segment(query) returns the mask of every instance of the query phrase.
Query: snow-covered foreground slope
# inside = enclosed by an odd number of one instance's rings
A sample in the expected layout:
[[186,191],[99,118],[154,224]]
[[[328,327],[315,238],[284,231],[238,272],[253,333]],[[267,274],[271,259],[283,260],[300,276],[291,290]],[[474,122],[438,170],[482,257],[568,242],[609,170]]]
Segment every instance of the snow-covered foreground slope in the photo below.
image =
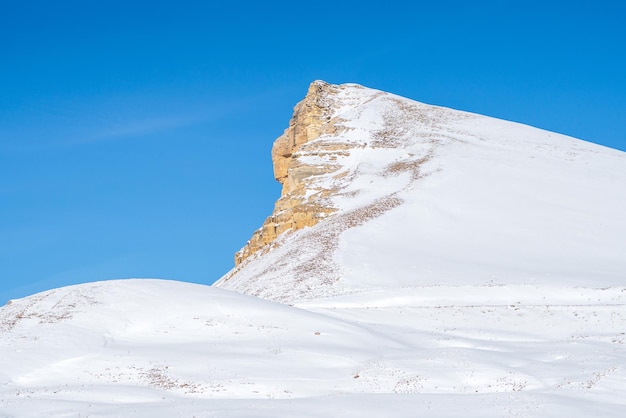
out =
[[418,291],[391,292],[311,301],[299,307],[283,305],[228,291],[203,286],[160,280],[126,280],[95,283],[58,289],[12,302],[0,310],[0,359],[0,417],[43,417],[58,416],[209,417],[344,416],[348,417],[477,416],[620,416],[626,413],[625,380],[626,288],[587,289],[541,288],[531,286],[463,287],[429,287]]
[[626,154],[530,127],[427,105],[353,84],[326,89],[334,95],[315,102],[332,107],[320,113],[337,126],[315,128],[325,133],[292,156],[299,174],[308,173],[303,199],[312,199],[327,216],[316,225],[284,234],[252,254],[213,287],[158,280],[109,281],[57,289],[14,301],[0,309],[0,417],[385,417],[449,417],[626,416]]

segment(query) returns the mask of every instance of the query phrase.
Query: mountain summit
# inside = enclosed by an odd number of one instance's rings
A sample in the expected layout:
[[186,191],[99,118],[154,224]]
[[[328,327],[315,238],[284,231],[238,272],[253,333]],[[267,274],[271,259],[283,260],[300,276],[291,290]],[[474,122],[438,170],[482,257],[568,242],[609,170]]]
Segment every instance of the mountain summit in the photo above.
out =
[[274,211],[236,257],[236,267],[212,287],[166,280],[125,280],[90,283],[52,290],[11,302],[0,309],[0,417],[78,416],[167,418],[172,417],[449,417],[626,416],[626,256],[626,154],[569,137],[510,122],[429,105],[353,84],[333,85],[316,80],[296,108],[288,128],[273,146],[274,175],[284,186]]
[[284,186],[274,211],[236,257],[237,267],[216,284],[220,287],[285,302],[378,289],[434,285],[480,285],[529,284],[585,286],[607,286],[625,283],[626,259],[626,153],[512,122],[425,104],[355,84],[334,85],[315,80],[304,99],[295,108],[288,129],[275,141],[272,151],[275,177]]

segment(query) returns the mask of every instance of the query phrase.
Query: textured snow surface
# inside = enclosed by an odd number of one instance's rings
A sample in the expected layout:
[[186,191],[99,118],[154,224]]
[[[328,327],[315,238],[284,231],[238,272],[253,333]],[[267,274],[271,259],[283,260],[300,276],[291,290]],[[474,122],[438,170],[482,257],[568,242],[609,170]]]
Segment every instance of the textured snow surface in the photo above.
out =
[[58,289],[15,301],[0,310],[1,331],[0,417],[94,416],[185,417],[193,416],[240,417],[302,416],[409,417],[424,414],[428,416],[622,416],[625,412],[626,344],[626,288],[591,289],[530,286],[446,286],[390,290],[311,301],[294,308],[229,291],[204,286],[160,280],[127,280],[94,283]]
[[339,211],[315,226],[282,236],[273,250],[247,260],[231,278],[211,287],[171,281],[140,279],[100,282],[57,289],[13,301],[0,309],[0,417],[449,417],[626,416],[626,154],[522,125],[422,104],[352,84],[340,90],[335,112],[347,129],[318,141],[348,142],[355,146],[342,158],[343,176],[321,175],[313,182],[337,189],[332,201]]

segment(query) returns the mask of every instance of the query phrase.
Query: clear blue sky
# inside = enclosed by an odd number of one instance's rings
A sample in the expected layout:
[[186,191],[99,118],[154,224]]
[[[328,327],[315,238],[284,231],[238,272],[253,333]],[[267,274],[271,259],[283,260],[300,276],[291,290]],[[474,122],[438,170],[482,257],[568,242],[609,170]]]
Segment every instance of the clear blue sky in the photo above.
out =
[[426,102],[522,122],[626,151],[626,7],[622,1],[375,1],[248,2],[172,1],[24,1],[3,1],[0,11],[0,303],[47,289],[80,282],[129,277],[155,277],[211,284],[233,266],[233,255],[270,213],[280,190],[272,175],[270,145],[288,124],[293,105],[303,97],[311,80],[321,79],[334,83],[354,82]]

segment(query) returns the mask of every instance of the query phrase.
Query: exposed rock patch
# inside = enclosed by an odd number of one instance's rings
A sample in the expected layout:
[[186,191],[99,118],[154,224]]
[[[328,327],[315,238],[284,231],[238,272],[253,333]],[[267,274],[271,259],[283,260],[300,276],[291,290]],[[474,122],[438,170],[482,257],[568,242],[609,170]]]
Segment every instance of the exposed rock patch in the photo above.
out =
[[274,211],[240,251],[235,254],[235,266],[239,264],[251,255],[269,246],[279,236],[288,231],[294,231],[314,225],[335,211],[328,198],[332,190],[319,185],[313,185],[312,181],[315,177],[337,171],[341,167],[336,163],[338,156],[349,154],[350,145],[338,142],[311,143],[324,135],[335,135],[343,129],[340,118],[334,116],[336,96],[343,86],[332,85],[318,80],[310,85],[306,97],[296,105],[288,128],[275,142],[272,149],[272,156],[275,178],[283,185],[281,195],[275,205]]

